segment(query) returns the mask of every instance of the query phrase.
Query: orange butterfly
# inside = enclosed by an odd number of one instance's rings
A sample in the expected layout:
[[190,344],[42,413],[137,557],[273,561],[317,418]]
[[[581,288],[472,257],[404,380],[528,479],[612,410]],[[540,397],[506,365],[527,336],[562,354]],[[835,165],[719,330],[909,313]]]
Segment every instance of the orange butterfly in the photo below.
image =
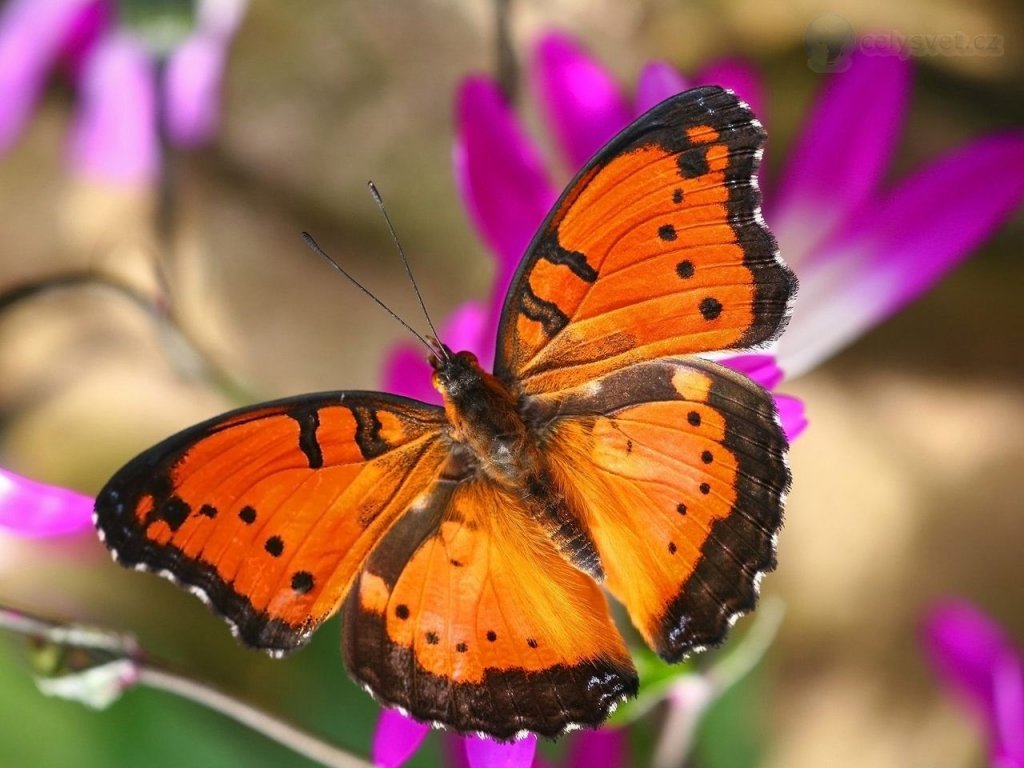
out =
[[775,565],[775,542],[789,480],[784,439],[771,396],[747,378],[694,354],[764,344],[781,332],[796,285],[761,217],[755,178],[765,133],[746,105],[721,88],[705,86],[670,98],[641,117],[603,148],[570,184],[533,240],[509,289],[500,323],[494,376],[481,369],[473,355],[437,345],[431,361],[444,408],[373,391],[309,394],[234,411],[183,431],[140,455],[117,473],[97,497],[96,520],[100,534],[119,562],[173,578],[212,605],[243,643],[279,655],[303,645],[317,626],[342,607],[345,659],[352,676],[381,701],[419,719],[508,740],[526,730],[552,737],[575,725],[597,726],[639,682],[598,581],[623,603],[645,641],[669,662],[722,640],[733,619],[754,606],[760,576]]

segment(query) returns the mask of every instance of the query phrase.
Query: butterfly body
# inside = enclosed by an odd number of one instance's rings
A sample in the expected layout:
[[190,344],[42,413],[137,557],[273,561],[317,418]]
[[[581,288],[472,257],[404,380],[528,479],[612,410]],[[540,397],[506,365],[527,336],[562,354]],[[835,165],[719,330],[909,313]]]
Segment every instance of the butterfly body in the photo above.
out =
[[771,396],[748,379],[696,354],[765,344],[781,332],[795,286],[760,215],[756,175],[765,133],[744,103],[720,88],[701,88],[675,96],[647,113],[610,142],[575,178],[538,232],[512,281],[501,315],[494,373],[484,372],[473,355],[439,346],[431,362],[444,407],[377,392],[322,392],[239,409],[176,434],[129,462],[97,496],[96,521],[101,536],[122,564],[167,575],[207,600],[246,644],[280,655],[301,646],[320,623],[341,610],[347,669],[376,697],[422,720],[507,740],[528,731],[554,737],[572,726],[597,726],[639,683],[628,650],[611,618],[604,588],[622,603],[643,639],[669,662],[721,641],[737,616],[753,607],[762,574],[772,569],[789,475],[784,438]]
[[579,524],[580,517],[568,508],[566,500],[558,491],[544,457],[541,415],[534,412],[531,424],[521,411],[523,402],[515,397],[505,384],[481,368],[475,355],[467,351],[453,354],[448,350],[430,360],[435,372],[433,380],[444,401],[444,409],[450,425],[448,436],[471,456],[469,462],[475,472],[482,473],[490,481],[517,495],[527,515],[541,523],[560,551],[578,567],[598,579],[603,577],[599,555],[592,541]]

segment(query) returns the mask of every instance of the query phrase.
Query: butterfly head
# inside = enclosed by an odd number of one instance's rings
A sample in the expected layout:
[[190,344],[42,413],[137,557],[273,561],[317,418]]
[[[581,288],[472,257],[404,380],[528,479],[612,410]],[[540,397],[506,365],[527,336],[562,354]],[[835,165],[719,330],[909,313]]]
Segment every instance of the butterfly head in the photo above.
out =
[[484,373],[480,366],[477,358],[472,352],[466,351],[454,353],[445,345],[441,345],[440,354],[431,355],[430,362],[433,369],[432,383],[434,387],[447,400],[457,400],[467,392],[479,387]]

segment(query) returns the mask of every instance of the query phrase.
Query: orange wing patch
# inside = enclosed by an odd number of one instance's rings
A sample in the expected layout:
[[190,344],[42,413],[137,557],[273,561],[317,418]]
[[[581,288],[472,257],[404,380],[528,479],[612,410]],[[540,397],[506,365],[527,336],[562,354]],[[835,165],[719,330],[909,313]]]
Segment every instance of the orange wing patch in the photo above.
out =
[[669,661],[676,661],[689,652],[721,641],[735,616],[752,608],[760,575],[775,566],[775,536],[781,525],[782,501],[790,480],[784,459],[786,444],[769,395],[739,375],[710,362],[665,360],[637,365],[611,374],[590,386],[559,395],[548,445],[552,471],[560,478],[577,513],[587,522],[605,567],[607,588],[626,605],[633,622],[650,646]]
[[635,695],[638,680],[623,641],[611,620],[603,593],[593,580],[570,565],[556,550],[540,526],[530,521],[515,497],[484,480],[468,480],[459,485],[439,481],[426,502],[397,524],[370,557],[348,599],[344,621],[346,657],[350,672],[386,704],[401,706],[419,720],[444,722],[463,732],[482,731],[499,738],[511,738],[525,729],[553,737],[573,724],[598,725],[626,695]]
[[759,217],[760,196],[754,181],[765,134],[749,110],[730,93],[714,87],[687,92],[658,106],[616,138],[577,176],[535,239],[514,281],[504,308],[496,374],[520,392],[535,394],[569,388],[626,365],[663,356],[750,346],[766,342],[779,332],[795,282],[776,254],[775,242]]
[[302,644],[317,625],[336,611],[366,555],[417,495],[432,483],[448,451],[439,438],[445,422],[442,410],[399,398],[358,393],[329,393],[276,402],[232,413],[175,435],[132,461],[110,481],[97,498],[96,515],[100,533],[121,563],[160,572],[194,589],[225,616],[245,644],[284,653]]

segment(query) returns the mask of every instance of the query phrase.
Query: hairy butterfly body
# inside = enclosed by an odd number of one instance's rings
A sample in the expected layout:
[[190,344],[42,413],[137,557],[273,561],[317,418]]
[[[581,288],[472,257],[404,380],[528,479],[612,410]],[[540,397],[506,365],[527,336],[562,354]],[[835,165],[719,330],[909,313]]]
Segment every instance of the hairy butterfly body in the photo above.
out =
[[310,394],[242,409],[197,425],[146,451],[117,473],[97,497],[96,520],[101,535],[120,563],[167,575],[206,599],[245,644],[279,654],[299,648],[322,621],[342,609],[345,659],[351,674],[384,703],[402,707],[415,718],[506,739],[530,730],[551,737],[577,725],[597,726],[639,683],[599,582],[624,605],[645,641],[668,661],[722,640],[735,617],[753,607],[761,575],[772,567],[788,477],[786,445],[770,395],[742,376],[696,354],[762,345],[781,332],[795,286],[760,215],[756,176],[765,134],[747,107],[729,92],[710,86],[680,94],[646,113],[603,148],[569,185],[525,254],[504,303],[493,376],[470,354],[439,346],[431,362],[444,407],[371,391]]

